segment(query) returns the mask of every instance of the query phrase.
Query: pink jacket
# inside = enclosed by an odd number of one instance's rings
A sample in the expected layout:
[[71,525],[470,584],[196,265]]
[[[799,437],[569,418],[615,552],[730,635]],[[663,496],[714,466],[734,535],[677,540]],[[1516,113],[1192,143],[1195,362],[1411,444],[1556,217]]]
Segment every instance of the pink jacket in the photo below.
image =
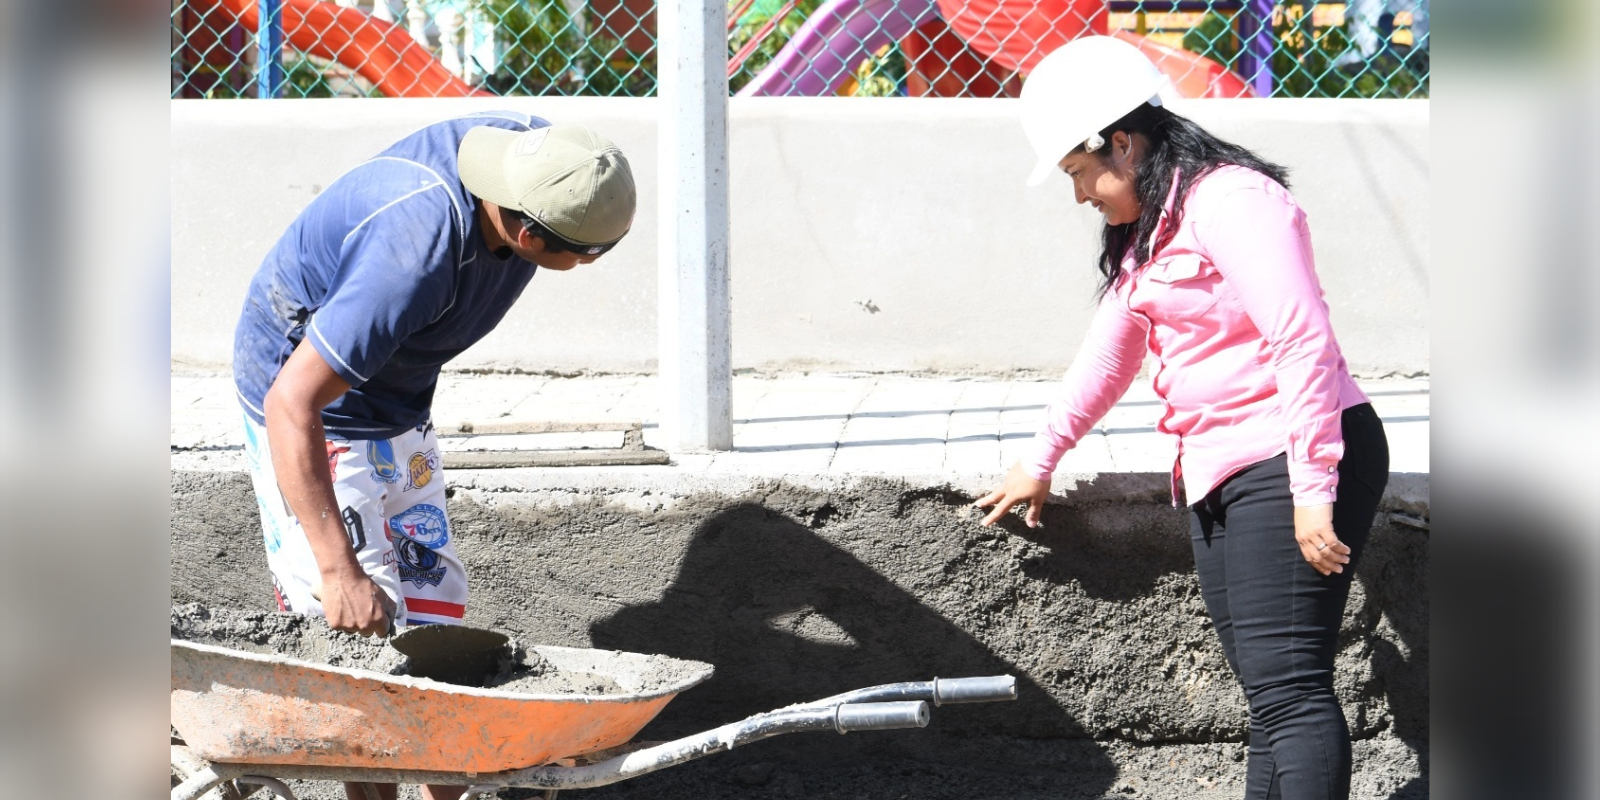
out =
[[[1102,298],[1085,341],[1021,464],[1032,477],[1047,481],[1060,459],[1112,408],[1131,384],[1147,352],[1156,357],[1153,384],[1164,408],[1157,429],[1177,437],[1172,496],[1176,506],[1180,478],[1190,503],[1198,502],[1235,472],[1255,463],[1287,452],[1291,490],[1297,507],[1334,502],[1343,447],[1340,412],[1368,400],[1351,378],[1334,335],[1315,269],[1306,215],[1286,189],[1260,173],[1231,165],[1209,174],[1191,189],[1180,224],[1172,240],[1139,269],[1130,259],[1119,282]],[[1170,198],[1159,223],[1164,227],[1173,204]]]

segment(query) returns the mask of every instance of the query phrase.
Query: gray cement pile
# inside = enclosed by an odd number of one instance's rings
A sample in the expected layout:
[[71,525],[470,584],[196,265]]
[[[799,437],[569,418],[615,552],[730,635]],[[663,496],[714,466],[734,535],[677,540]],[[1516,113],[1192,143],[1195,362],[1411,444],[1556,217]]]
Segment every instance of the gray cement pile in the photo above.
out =
[[[171,638],[263,654],[276,654],[310,662],[372,671],[395,676],[409,675],[409,659],[388,645],[384,638],[363,636],[332,630],[322,618],[279,612],[246,612],[205,606],[196,602],[171,607]],[[526,694],[568,694],[601,695],[626,693],[622,686],[608,676],[560,670],[513,641],[493,672],[481,686]],[[658,686],[681,678],[682,669],[672,667],[661,670],[663,674],[647,676],[647,685]]]
[[171,609],[171,638],[262,654],[279,654],[306,661],[334,666],[370,670],[387,674],[403,674],[405,657],[387,646],[384,640],[335,631],[319,618],[276,612],[243,612],[219,608],[213,609],[199,603],[174,604]]

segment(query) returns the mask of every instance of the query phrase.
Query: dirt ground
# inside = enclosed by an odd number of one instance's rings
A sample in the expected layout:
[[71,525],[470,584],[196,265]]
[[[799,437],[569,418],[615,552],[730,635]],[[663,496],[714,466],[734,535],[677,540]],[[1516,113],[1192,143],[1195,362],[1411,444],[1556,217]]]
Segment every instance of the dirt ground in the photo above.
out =
[[[826,490],[773,482],[744,493],[646,497],[594,490],[510,491],[463,473],[452,476],[451,530],[473,582],[467,622],[504,631],[525,642],[658,653],[716,664],[716,676],[675,700],[639,738],[667,740],[785,705],[877,683],[990,674],[1017,675],[1020,700],[1009,704],[937,707],[927,730],[783,737],[577,796],[675,798],[1232,798],[1242,795],[1244,704],[1202,607],[1181,514],[1162,502],[1160,479],[1139,492],[1086,490],[1045,512],[1045,528],[1031,531],[1015,521],[980,529],[961,491],[868,479]],[[1428,795],[1428,535],[1380,517],[1357,574],[1344,624],[1337,688],[1357,744],[1353,797],[1420,798]],[[249,480],[241,473],[173,472],[172,599],[255,613],[270,609],[271,594]],[[304,797],[338,797],[308,785]]]

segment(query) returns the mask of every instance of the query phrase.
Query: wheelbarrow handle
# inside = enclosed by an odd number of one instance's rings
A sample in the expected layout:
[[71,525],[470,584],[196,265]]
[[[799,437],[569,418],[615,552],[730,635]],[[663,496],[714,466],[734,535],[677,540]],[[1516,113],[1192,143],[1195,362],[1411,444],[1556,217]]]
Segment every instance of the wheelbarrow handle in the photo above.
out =
[[989,676],[985,677],[942,679],[935,678],[932,682],[933,686],[932,699],[935,705],[1005,701],[1017,700],[1016,679],[1012,676]]
[[936,705],[1005,701],[1017,700],[1016,681],[1015,676],[1001,675],[980,677],[941,679],[880,685],[854,690],[790,707],[795,709],[828,707],[846,703],[858,703],[896,701],[927,701]]
[[836,711],[835,726],[840,733],[868,730],[888,730],[926,727],[930,719],[929,705],[923,701],[881,702],[839,705]]

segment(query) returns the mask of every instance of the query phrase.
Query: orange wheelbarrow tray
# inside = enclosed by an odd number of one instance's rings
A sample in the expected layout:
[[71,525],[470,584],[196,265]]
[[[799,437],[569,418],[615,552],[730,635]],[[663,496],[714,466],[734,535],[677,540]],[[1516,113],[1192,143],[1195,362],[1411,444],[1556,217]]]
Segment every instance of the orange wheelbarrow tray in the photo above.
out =
[[624,689],[622,694],[532,694],[447,684],[427,679],[317,664],[277,655],[251,653],[172,639],[171,720],[188,751],[202,760],[171,794],[172,800],[195,800],[225,782],[265,785],[286,800],[294,800],[281,779],[471,786],[463,798],[504,788],[562,790],[604,786],[773,736],[808,731],[882,730],[926,727],[931,705],[1015,700],[1014,676],[943,679],[869,687],[772,711],[667,743],[628,743],[678,693],[710,678],[712,665],[655,655],[547,646],[531,648],[558,670],[604,677]]

